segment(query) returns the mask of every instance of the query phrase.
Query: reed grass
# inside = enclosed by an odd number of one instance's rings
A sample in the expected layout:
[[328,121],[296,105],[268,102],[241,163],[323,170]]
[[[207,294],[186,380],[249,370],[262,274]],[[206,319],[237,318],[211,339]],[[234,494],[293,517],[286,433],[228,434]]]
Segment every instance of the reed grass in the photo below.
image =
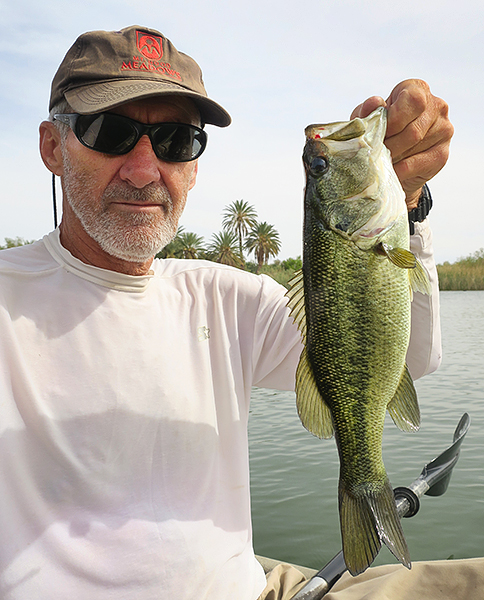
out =
[[437,265],[439,280],[439,288],[443,291],[461,291],[484,290],[484,247],[466,258],[460,259],[452,264],[448,262]]

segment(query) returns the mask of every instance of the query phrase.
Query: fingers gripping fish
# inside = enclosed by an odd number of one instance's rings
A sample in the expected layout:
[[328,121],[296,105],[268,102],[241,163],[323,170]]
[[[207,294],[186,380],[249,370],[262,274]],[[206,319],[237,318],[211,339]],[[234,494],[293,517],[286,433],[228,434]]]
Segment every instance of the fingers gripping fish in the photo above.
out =
[[383,143],[386,129],[386,110],[380,107],[365,119],[307,127],[303,159],[306,171],[303,268],[290,283],[289,303],[291,314],[301,330],[305,344],[296,375],[297,408],[303,425],[316,436],[327,438],[335,434],[340,460],[339,505],[343,552],[348,569],[353,576],[362,572],[374,561],[383,541],[400,562],[410,568],[410,557],[395,505],[392,489],[383,464],[381,447],[385,413],[387,409],[400,430],[411,431],[419,429],[420,416],[415,389],[405,362],[410,332],[410,309],[412,290],[430,294],[430,285],[424,268],[410,251],[405,196],[393,169],[389,152]]

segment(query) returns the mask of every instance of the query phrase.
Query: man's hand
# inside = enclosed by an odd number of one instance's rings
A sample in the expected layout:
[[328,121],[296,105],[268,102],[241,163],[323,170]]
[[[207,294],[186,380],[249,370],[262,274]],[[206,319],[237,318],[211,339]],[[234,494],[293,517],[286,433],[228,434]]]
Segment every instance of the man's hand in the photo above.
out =
[[385,106],[388,111],[388,123],[385,144],[390,150],[395,171],[405,192],[408,211],[417,206],[422,186],[440,171],[448,159],[450,142],[454,129],[448,117],[448,105],[441,99],[431,94],[428,84],[421,80],[411,79],[397,85],[386,101],[382,98],[375,96],[368,99],[353,111],[351,118],[368,116],[371,112],[380,106]]

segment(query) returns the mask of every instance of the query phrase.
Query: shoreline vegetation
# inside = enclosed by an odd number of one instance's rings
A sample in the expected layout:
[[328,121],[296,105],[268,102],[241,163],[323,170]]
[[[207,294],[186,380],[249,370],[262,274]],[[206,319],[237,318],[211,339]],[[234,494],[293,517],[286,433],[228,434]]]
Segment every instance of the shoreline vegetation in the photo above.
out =
[[[266,222],[259,222],[255,208],[243,200],[236,200],[227,206],[222,215],[222,231],[213,235],[208,244],[203,237],[191,232],[186,232],[183,227],[179,227],[176,238],[155,256],[159,258],[203,259],[226,264],[258,274],[267,274],[287,288],[290,280],[302,266],[301,256],[281,260],[277,259],[281,245],[279,234],[273,225]],[[446,262],[437,265],[439,280],[439,290],[444,291],[465,291],[484,290],[484,247],[466,257],[452,263]],[[20,237],[5,239],[5,243],[0,246],[0,250],[32,243]]]
[[445,262],[437,266],[439,278],[439,289],[442,291],[469,291],[484,290],[484,247],[465,258],[462,258],[453,263]]

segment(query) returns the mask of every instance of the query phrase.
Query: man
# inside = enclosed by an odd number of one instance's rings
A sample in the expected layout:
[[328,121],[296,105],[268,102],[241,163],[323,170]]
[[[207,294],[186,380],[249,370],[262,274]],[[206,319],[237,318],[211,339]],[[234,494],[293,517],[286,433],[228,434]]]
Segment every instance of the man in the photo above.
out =
[[[230,115],[206,95],[198,65],[155,30],[131,26],[119,32],[93,32],[82,35],[66,55],[53,81],[49,120],[40,125],[40,151],[47,168],[62,179],[63,217],[59,228],[31,246],[5,251],[0,257],[0,409],[1,437],[0,586],[2,598],[15,600],[65,598],[71,600],[195,598],[256,600],[266,581],[252,550],[246,426],[252,385],[292,390],[301,345],[298,332],[288,316],[283,290],[270,279],[202,261],[153,261],[154,255],[171,240],[197,174],[197,159],[205,147],[204,124],[228,126]],[[452,131],[445,102],[433,96],[424,82],[407,80],[395,88],[387,102],[389,113],[388,143],[411,210],[419,204],[423,185],[445,165]],[[430,300],[416,293],[409,364],[415,378],[435,369],[440,359],[437,294]],[[437,285],[428,225],[420,213],[411,242]],[[385,101],[375,96],[358,107],[353,114],[363,116]]]

